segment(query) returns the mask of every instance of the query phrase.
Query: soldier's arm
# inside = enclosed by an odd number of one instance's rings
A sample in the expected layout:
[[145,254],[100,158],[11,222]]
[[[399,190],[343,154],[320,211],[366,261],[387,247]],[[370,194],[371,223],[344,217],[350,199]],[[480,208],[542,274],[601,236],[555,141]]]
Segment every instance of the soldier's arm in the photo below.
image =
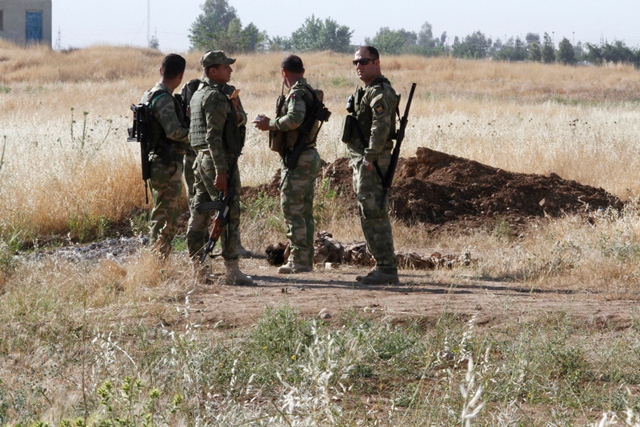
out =
[[223,131],[228,112],[229,106],[228,100],[224,96],[220,96],[214,91],[206,98],[203,103],[207,126],[206,133],[206,142],[210,151],[217,175],[228,173],[228,166],[225,152],[223,144]]
[[381,89],[379,89],[374,92],[369,104],[372,111],[372,121],[371,134],[368,147],[365,150],[365,159],[370,162],[376,161],[379,155],[385,147],[391,131],[392,122],[394,115],[393,106],[389,105],[389,101],[385,98]]
[[165,131],[167,138],[177,142],[188,143],[188,136],[189,130],[181,124],[176,111],[172,96],[168,94],[163,94],[157,98],[153,105],[152,109],[155,117]]
[[269,125],[270,130],[290,131],[298,128],[303,123],[306,112],[306,105],[303,99],[304,92],[301,90],[296,90],[291,93],[286,101],[287,105],[287,113],[284,115],[275,119],[270,120]]

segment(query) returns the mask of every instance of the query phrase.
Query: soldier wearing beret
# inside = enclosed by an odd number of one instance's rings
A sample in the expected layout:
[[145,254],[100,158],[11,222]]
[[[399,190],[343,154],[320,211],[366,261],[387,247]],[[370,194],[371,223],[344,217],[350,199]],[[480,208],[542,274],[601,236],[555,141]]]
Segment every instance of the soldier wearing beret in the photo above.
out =
[[395,117],[399,98],[387,78],[382,75],[378,50],[370,46],[363,46],[356,50],[353,62],[358,77],[366,85],[358,89],[349,99],[347,110],[349,114],[346,118],[342,141],[347,143],[353,175],[353,183],[357,198],[359,217],[368,248],[375,259],[377,265],[365,276],[359,276],[355,279],[362,284],[398,284],[397,263],[394,250],[392,230],[388,213],[388,199],[385,194],[382,179],[389,167],[395,134]]
[[[254,281],[239,269],[239,258],[240,254],[239,241],[240,210],[239,206],[240,182],[238,168],[230,166],[236,163],[244,144],[246,117],[238,96],[238,91],[231,92],[228,85],[233,71],[231,64],[235,63],[235,59],[227,57],[223,51],[207,51],[200,60],[204,75],[198,89],[193,95],[190,104],[191,120],[189,140],[197,154],[194,165],[194,181],[195,194],[192,200],[194,206],[214,200],[221,193],[227,193],[229,183],[235,188],[236,195],[231,203],[228,220],[220,239],[226,272],[223,280],[225,284],[250,284]],[[210,216],[209,212],[199,213],[192,209],[192,215],[189,221],[187,235],[187,243],[190,256],[195,257],[202,249],[202,242],[206,240]]]
[[[311,87],[304,77],[305,70],[301,58],[295,55],[290,55],[281,62],[281,71],[283,83],[289,90],[285,97],[279,102],[277,117],[273,119],[260,114],[253,122],[258,129],[271,132],[271,148],[280,153],[282,160],[281,207],[287,227],[286,235],[290,243],[290,255],[287,263],[277,269],[280,274],[291,274],[311,271],[313,267],[314,247],[314,221],[313,212],[314,184],[322,163],[321,159],[316,149],[316,139],[320,122],[311,116],[314,104],[322,94]],[[301,152],[296,164],[288,168],[288,160],[296,144],[301,144]],[[306,133],[307,126],[311,131]]]
[[171,251],[171,243],[177,231],[177,223],[181,213],[179,203],[182,191],[183,156],[188,145],[188,135],[189,131],[184,119],[180,102],[173,95],[174,90],[179,86],[183,78],[186,62],[184,58],[176,54],[169,54],[163,59],[160,71],[160,80],[153,88],[145,92],[140,102],[144,104],[149,103],[151,114],[149,151],[150,173],[149,184],[151,188],[154,207],[151,213],[150,239],[155,250],[164,257],[168,256]]

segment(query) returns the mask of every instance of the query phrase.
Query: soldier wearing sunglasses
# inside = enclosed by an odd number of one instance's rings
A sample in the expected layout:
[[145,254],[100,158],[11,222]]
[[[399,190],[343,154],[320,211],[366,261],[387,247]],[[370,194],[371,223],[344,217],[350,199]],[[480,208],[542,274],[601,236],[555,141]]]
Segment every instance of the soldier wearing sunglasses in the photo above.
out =
[[347,145],[350,157],[350,165],[353,170],[353,183],[356,194],[360,219],[368,249],[375,258],[376,265],[367,275],[355,277],[357,281],[363,284],[398,284],[397,262],[395,256],[392,230],[388,213],[388,198],[385,194],[382,180],[389,166],[395,133],[395,119],[399,98],[388,79],[382,75],[378,50],[371,46],[363,46],[356,50],[353,62],[358,78],[366,85],[358,89],[349,99],[342,139]]

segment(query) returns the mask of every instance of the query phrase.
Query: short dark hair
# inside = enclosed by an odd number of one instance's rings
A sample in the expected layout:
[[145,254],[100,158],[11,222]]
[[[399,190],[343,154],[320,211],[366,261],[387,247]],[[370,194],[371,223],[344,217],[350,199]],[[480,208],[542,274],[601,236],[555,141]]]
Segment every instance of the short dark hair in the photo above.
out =
[[207,75],[208,76],[210,68],[218,69],[219,68],[221,64],[213,64],[215,65],[211,65],[205,68],[204,71],[205,75]]
[[281,68],[294,73],[300,73],[304,72],[304,68],[303,63],[300,57],[296,55],[290,55],[283,59],[281,64]]
[[357,49],[359,50],[362,49],[366,49],[371,57],[371,58],[375,60],[379,60],[380,56],[378,51],[375,47],[371,46],[361,46]]
[[168,79],[172,79],[177,77],[185,71],[186,65],[186,60],[181,56],[177,54],[172,53],[164,57],[162,63],[162,76]]

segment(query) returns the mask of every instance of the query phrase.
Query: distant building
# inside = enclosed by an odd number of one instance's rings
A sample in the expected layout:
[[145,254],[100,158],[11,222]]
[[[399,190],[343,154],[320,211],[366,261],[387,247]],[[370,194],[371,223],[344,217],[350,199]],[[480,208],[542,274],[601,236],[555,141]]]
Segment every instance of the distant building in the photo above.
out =
[[20,44],[38,43],[50,46],[52,45],[52,0],[0,0],[0,38],[5,39]]

